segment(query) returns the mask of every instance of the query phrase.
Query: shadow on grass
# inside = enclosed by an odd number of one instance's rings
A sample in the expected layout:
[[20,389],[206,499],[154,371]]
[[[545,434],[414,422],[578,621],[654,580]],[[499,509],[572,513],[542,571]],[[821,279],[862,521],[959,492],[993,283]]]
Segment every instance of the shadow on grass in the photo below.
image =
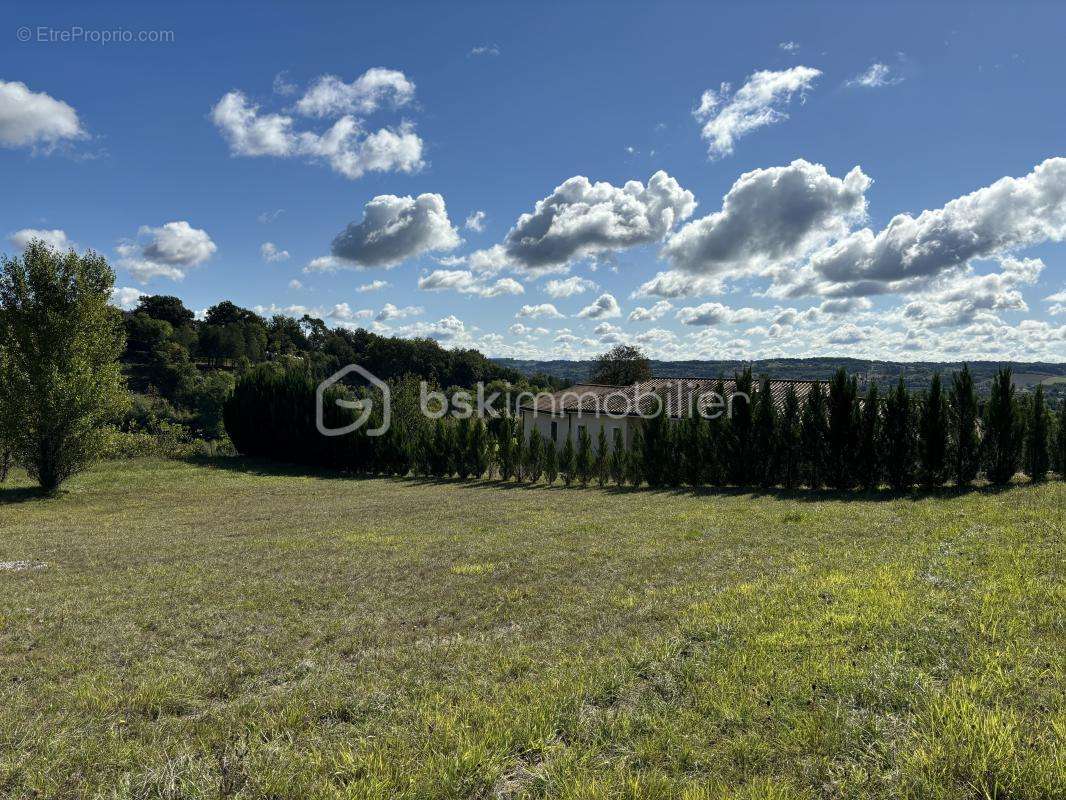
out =
[[561,481],[549,486],[542,481],[537,483],[502,481],[498,479],[461,479],[457,477],[407,476],[375,476],[237,456],[189,457],[185,462],[201,466],[252,475],[276,477],[308,477],[324,480],[356,480],[373,478],[419,486],[454,486],[459,489],[485,489],[510,492],[574,492],[581,491],[623,495],[640,492],[663,496],[716,497],[736,497],[749,496],[755,499],[770,498],[783,501],[804,502],[886,502],[902,500],[920,501],[928,498],[953,499],[972,494],[992,495],[1001,493],[1026,483],[1017,481],[1007,485],[980,484],[968,487],[947,486],[930,489],[917,488],[901,491],[884,488],[872,491],[798,488],[790,489],[779,487],[768,489],[729,486],[675,487],[620,486],[611,484],[600,487],[595,481],[583,487],[577,481],[567,488]]
[[53,499],[61,494],[56,492],[49,493],[36,486],[8,486],[0,485],[0,505],[4,505],[34,501],[41,501]]

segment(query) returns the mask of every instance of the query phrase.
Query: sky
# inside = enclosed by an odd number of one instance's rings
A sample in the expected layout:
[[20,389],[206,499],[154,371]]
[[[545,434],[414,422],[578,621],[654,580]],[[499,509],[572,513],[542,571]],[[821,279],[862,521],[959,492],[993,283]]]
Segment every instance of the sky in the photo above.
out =
[[400,3],[8,4],[0,14],[0,250],[15,256],[31,237],[105,255],[116,271],[115,305],[132,309],[141,293],[176,295],[198,313],[225,298],[266,315],[309,313],[337,326],[363,327],[387,335],[432,337],[448,347],[475,347],[492,356],[581,359],[626,342],[664,359],[844,356],[900,360],[1066,360],[1066,50],[1066,5],[1030,4]]

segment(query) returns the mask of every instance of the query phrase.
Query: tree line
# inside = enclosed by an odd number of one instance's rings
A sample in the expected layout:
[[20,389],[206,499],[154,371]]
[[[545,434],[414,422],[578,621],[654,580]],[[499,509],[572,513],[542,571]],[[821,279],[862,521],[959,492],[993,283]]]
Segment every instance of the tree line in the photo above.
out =
[[[428,419],[419,409],[413,378],[391,382],[392,425],[383,437],[369,437],[363,431],[381,421],[378,408],[364,428],[343,437],[320,436],[313,417],[315,381],[308,372],[271,365],[243,377],[226,407],[226,426],[239,453],[367,474],[475,478],[586,485],[593,483],[652,487],[713,486],[856,489],[872,490],[884,485],[901,492],[912,487],[969,486],[982,475],[993,484],[1006,484],[1021,469],[1035,482],[1066,469],[1066,405],[1053,418],[1039,386],[1031,396],[1018,396],[1008,368],[997,374],[988,402],[979,403],[968,368],[953,374],[946,390],[937,374],[927,392],[911,393],[901,380],[883,396],[875,383],[860,396],[857,379],[841,370],[826,384],[814,384],[802,401],[792,385],[778,408],[765,378],[758,386],[749,368],[737,374],[731,415],[710,419],[697,414],[671,420],[664,404],[658,415],[639,421],[628,449],[601,429],[595,442],[582,425],[576,443],[568,436],[559,447],[534,428],[526,438],[520,419],[511,416]],[[338,428],[354,420],[354,412],[340,408],[332,401],[352,394],[343,387],[333,387],[325,399],[329,426]],[[725,380],[719,382],[719,395],[725,396]]]

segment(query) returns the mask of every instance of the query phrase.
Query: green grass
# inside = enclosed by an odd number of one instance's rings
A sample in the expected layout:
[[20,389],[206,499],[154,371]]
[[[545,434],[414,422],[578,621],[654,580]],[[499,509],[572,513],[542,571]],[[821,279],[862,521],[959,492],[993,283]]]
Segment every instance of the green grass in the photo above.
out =
[[56,500],[37,499],[23,475],[0,490],[0,561],[44,562],[40,570],[0,570],[0,797],[475,798],[1061,798],[1066,796],[1066,595],[1063,564],[1066,493],[1063,483],[927,497],[836,498],[831,495],[611,491],[305,476],[279,469],[138,460],[107,464],[79,477]]

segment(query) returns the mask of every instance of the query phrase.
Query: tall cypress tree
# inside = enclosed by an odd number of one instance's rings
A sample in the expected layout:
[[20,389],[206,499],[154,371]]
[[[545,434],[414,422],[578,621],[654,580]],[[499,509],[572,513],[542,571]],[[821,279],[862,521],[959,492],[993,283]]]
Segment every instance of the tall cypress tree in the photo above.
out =
[[705,438],[705,421],[699,414],[695,412],[678,424],[679,432],[680,455],[682,463],[682,470],[686,484],[695,488],[703,484],[705,477],[704,461],[707,445]]
[[1060,478],[1066,480],[1066,397],[1059,400],[1059,411],[1055,434],[1055,456],[1056,468],[1059,474]]
[[575,452],[571,436],[567,435],[559,459],[559,470],[565,486],[569,487],[572,483],[576,476],[575,471]]
[[472,470],[472,466],[468,460],[471,431],[470,421],[468,417],[463,416],[457,420],[454,426],[454,437],[452,442],[454,471],[461,480],[466,480]]
[[1032,481],[1042,481],[1046,479],[1050,464],[1048,445],[1048,413],[1045,402],[1042,384],[1037,384],[1030,402],[1025,435],[1024,471]]
[[559,466],[558,453],[555,444],[550,438],[546,437],[543,441],[543,452],[544,474],[546,482],[549,486],[553,485],[558,478],[559,472]]
[[729,481],[738,486],[747,486],[751,484],[753,470],[752,433],[753,422],[751,401],[754,383],[751,367],[749,366],[735,375],[735,394],[731,399],[729,420],[730,440]]
[[525,481],[528,477],[527,470],[529,463],[528,446],[523,434],[522,423],[520,419],[516,420],[515,431],[513,461],[514,476],[516,481],[521,482]]
[[526,452],[526,474],[527,478],[530,482],[535,483],[540,479],[543,467],[542,460],[544,450],[542,442],[542,438],[538,429],[535,425],[531,431]]
[[802,473],[804,482],[812,489],[821,488],[825,481],[827,454],[828,424],[825,394],[821,384],[815,383],[811,385],[804,405],[801,420]]
[[978,431],[978,404],[972,376],[967,365],[964,364],[962,370],[953,374],[948,407],[949,446],[948,465],[951,476],[957,486],[962,487],[969,486],[977,476],[980,466],[980,443]]
[[469,451],[468,460],[471,465],[473,477],[480,479],[488,471],[488,454],[487,431],[484,421],[479,417],[474,417],[469,443]]
[[512,420],[508,417],[501,417],[497,422],[497,429],[496,458],[499,481],[508,481],[512,477],[514,465],[514,449],[513,426]]
[[593,469],[597,482],[600,487],[604,487],[608,481],[609,475],[609,459],[608,440],[605,427],[601,424],[598,436],[595,457],[593,465]]
[[587,426],[580,426],[579,430],[578,445],[576,457],[576,471],[578,479],[583,487],[587,486],[592,474],[592,447],[591,438],[587,430]]
[[884,463],[886,479],[893,490],[900,491],[910,488],[914,484],[915,461],[915,442],[911,398],[901,375],[896,386],[887,397],[885,406],[884,427]]
[[924,394],[921,405],[919,424],[919,479],[922,487],[931,488],[942,485],[946,477],[948,439],[946,402],[942,391],[940,373],[934,373],[929,390]]
[[788,489],[793,489],[798,485],[801,479],[802,448],[799,401],[794,385],[789,385],[784,400],[778,431],[779,474],[782,485]]
[[859,440],[856,463],[857,480],[864,489],[873,490],[880,486],[882,475],[882,453],[881,406],[878,387],[875,381],[871,381],[863,400],[859,428]]
[[829,485],[838,490],[849,489],[854,483],[854,462],[857,451],[858,439],[857,398],[857,381],[855,377],[849,378],[844,368],[839,368],[829,383],[828,392],[828,428],[826,478]]
[[1018,411],[1015,390],[1012,380],[1012,371],[1007,367],[997,373],[993,380],[984,420],[985,434],[983,444],[986,473],[990,482],[1001,485],[1009,483],[1018,469],[1023,443],[1023,424]]
[[644,424],[639,424],[634,427],[631,445],[626,458],[626,480],[634,487],[639,487],[644,479],[644,467],[643,460],[645,448],[644,443]]
[[717,402],[723,404],[708,410],[709,415],[705,423],[705,449],[703,457],[704,471],[707,482],[713,486],[720,486],[726,481],[726,466],[729,456],[729,421],[726,415],[725,404],[726,393],[724,379],[719,377],[714,392]]
[[754,479],[759,486],[765,489],[771,488],[777,484],[779,457],[779,449],[777,415],[772,392],[770,378],[763,378],[755,404],[753,419],[753,434],[754,448],[753,459],[755,472]]
[[627,459],[627,455],[623,441],[621,436],[617,436],[614,440],[610,460],[610,472],[611,478],[616,485],[620,486],[624,485],[626,479]]
[[661,402],[655,415],[642,420],[641,455],[641,472],[650,487],[657,488],[667,484],[670,478],[668,465],[670,437],[668,410],[665,397],[660,397]]

